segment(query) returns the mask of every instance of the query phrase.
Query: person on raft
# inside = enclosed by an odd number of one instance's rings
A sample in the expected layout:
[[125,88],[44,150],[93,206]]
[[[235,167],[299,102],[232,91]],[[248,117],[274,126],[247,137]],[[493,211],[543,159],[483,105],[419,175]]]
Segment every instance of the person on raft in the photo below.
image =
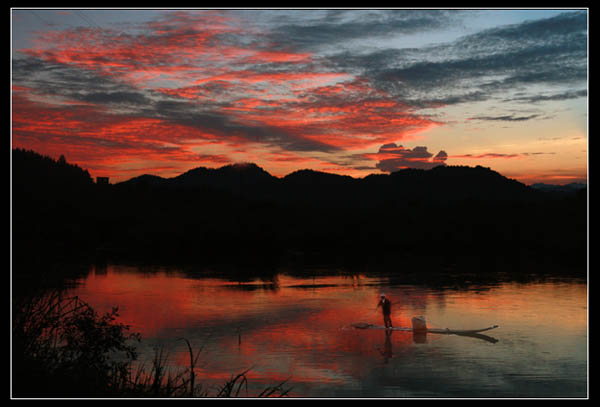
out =
[[379,303],[377,304],[376,311],[381,305],[383,315],[384,323],[386,328],[393,328],[392,322],[391,319],[391,304],[390,300],[386,297],[384,293],[382,293],[381,296]]

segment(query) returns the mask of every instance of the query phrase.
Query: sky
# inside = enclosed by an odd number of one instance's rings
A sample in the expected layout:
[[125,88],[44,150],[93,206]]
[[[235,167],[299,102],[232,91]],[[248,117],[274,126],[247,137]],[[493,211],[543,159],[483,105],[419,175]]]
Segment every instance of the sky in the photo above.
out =
[[277,177],[304,168],[359,177],[411,168],[427,169],[439,165],[485,166],[526,184],[588,182],[588,15],[586,9],[65,9],[11,9],[11,147],[26,148],[57,159],[60,155],[90,172],[91,177],[108,176],[113,184],[147,173],[170,178],[197,167],[217,168],[232,163],[253,162]]

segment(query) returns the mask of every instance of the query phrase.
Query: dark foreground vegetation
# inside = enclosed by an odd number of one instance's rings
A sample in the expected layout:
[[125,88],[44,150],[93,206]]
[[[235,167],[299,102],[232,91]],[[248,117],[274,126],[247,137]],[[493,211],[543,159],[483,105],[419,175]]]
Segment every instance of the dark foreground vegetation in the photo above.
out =
[[505,270],[513,273],[528,272],[531,268],[573,270],[585,276],[587,267],[587,190],[583,189],[564,193],[534,189],[486,168],[441,166],[430,170],[405,170],[358,179],[307,170],[298,171],[278,179],[253,164],[225,166],[219,169],[198,168],[169,179],[146,175],[116,184],[101,185],[94,182],[88,172],[61,159],[56,161],[33,152],[16,149],[12,154],[12,225],[14,274],[25,272],[17,266],[39,259],[45,263],[108,261],[173,265],[184,264],[237,264],[249,268],[254,265],[264,268],[282,264],[329,263],[352,267],[375,265],[398,273],[417,270],[423,273],[440,270],[478,272]]
[[16,398],[106,398],[237,397],[256,397],[285,396],[291,389],[284,389],[285,382],[266,388],[258,394],[248,394],[247,371],[232,376],[230,380],[215,388],[205,388],[195,377],[195,368],[201,355],[201,349],[194,349],[188,340],[182,337],[188,348],[190,358],[189,367],[176,371],[171,371],[168,366],[168,359],[162,349],[158,349],[149,364],[139,362],[135,344],[141,340],[139,334],[129,332],[129,327],[116,322],[117,308],[104,315],[99,315],[87,304],[76,297],[63,297],[60,290],[49,290],[34,296],[19,297],[13,304],[12,347],[12,396]]

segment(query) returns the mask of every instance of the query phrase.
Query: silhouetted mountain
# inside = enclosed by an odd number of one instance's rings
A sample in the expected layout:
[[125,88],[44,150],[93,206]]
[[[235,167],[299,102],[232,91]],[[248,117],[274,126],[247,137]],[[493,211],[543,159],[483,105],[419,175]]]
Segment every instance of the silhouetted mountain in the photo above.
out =
[[298,186],[302,185],[323,186],[346,186],[351,184],[355,179],[349,176],[333,174],[309,169],[301,169],[293,172],[283,177],[283,181],[288,184]]
[[368,185],[368,191],[370,195],[376,192],[374,186],[379,189],[385,189],[389,199],[414,203],[427,202],[434,204],[447,204],[470,200],[490,202],[507,202],[515,200],[535,199],[536,194],[523,184],[517,181],[509,179],[490,169],[479,166],[475,167],[459,166],[439,166],[429,170],[419,169],[408,169],[392,172],[388,177],[379,175],[366,177],[363,182]]
[[137,185],[192,189],[197,188],[216,190],[253,200],[271,199],[279,202],[318,205],[341,205],[351,207],[364,207],[381,205],[391,201],[446,203],[470,199],[488,201],[508,201],[516,199],[534,199],[536,195],[529,187],[517,181],[509,179],[488,168],[459,166],[440,166],[430,170],[407,169],[388,174],[371,175],[364,178],[355,178],[307,169],[295,171],[282,178],[274,177],[255,164],[234,164],[215,169],[201,167],[193,169],[175,177],[166,179],[154,176],[146,175],[117,184],[117,186],[132,186]]
[[571,183],[563,185],[557,185],[541,183],[536,183],[531,185],[531,188],[542,191],[552,192],[567,193],[575,193],[583,189],[587,189],[587,184],[581,183]]
[[453,272],[481,272],[507,270],[520,273],[531,269],[572,267],[585,270],[587,244],[587,201],[582,194],[562,195],[555,199],[548,199],[549,195],[484,167],[442,166],[427,170],[410,169],[358,178],[308,170],[296,171],[282,178],[275,177],[254,164],[230,165],[215,169],[197,168],[171,178],[145,175],[112,185],[95,185],[87,172],[62,160],[58,162],[31,152],[13,149],[13,252],[18,264],[38,259],[91,261],[98,258],[125,261],[160,263],[241,263],[245,269],[251,264],[261,268],[275,267],[281,263],[289,267],[310,262],[333,262],[354,267],[367,264],[386,264],[399,272],[449,269]]
[[140,185],[152,187],[162,186],[167,184],[168,180],[162,177],[148,174],[145,174],[140,176],[132,178],[128,180],[121,183],[120,184],[124,186],[138,186]]
[[261,168],[253,163],[247,164],[237,164],[227,165],[217,169],[210,169],[201,167],[191,170],[171,179],[173,185],[185,187],[210,187],[219,188],[231,191],[239,191],[241,186],[248,185],[253,186],[266,185],[276,181],[276,178],[272,176]]
[[83,219],[87,217],[90,206],[89,199],[95,186],[88,172],[75,165],[67,163],[63,155],[58,160],[30,151],[15,148],[12,152],[11,190],[12,208],[12,244],[17,257],[24,259],[34,259],[42,253],[50,252],[54,253],[68,251],[70,244],[74,241],[84,244],[91,233]]
[[17,188],[24,187],[33,189],[36,188],[64,187],[69,188],[83,187],[91,185],[93,181],[88,172],[75,165],[67,163],[65,157],[61,156],[57,161],[50,157],[41,155],[31,150],[15,149],[12,155],[12,168],[13,186]]

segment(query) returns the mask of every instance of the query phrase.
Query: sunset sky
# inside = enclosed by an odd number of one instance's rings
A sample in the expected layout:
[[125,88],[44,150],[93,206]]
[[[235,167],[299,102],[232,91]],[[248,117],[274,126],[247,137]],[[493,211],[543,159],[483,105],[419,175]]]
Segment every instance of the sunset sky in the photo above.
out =
[[409,167],[430,168],[436,165],[483,165],[527,184],[538,182],[561,184],[587,181],[588,133],[588,10],[376,9],[271,10],[257,9],[199,10],[179,9],[11,9],[12,74],[12,147],[30,149],[57,159],[61,154],[96,176],[109,176],[114,183],[146,173],[170,177],[200,166],[218,167],[231,163],[254,162],[276,177],[304,168],[360,177]]

